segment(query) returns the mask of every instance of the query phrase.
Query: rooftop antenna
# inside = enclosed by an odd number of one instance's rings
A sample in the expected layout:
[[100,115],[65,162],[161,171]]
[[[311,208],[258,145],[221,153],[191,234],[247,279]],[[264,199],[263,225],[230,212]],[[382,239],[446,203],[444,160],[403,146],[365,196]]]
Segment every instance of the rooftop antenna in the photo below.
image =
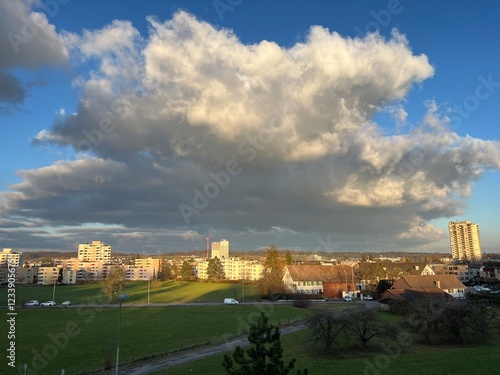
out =
[[206,257],[208,260],[209,256],[209,244],[210,238],[214,237],[212,236],[207,236],[206,239]]

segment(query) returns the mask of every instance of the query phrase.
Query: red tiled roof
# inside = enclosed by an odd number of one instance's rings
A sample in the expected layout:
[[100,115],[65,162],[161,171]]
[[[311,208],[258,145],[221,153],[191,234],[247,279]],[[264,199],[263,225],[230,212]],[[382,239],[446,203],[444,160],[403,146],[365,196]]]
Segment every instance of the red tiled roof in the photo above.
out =
[[342,283],[346,282],[346,275],[347,277],[347,281],[351,281],[352,275],[352,271],[351,267],[347,266],[309,265],[286,265],[291,276],[294,281],[321,281],[327,283]]
[[391,289],[413,289],[425,291],[427,289],[432,289],[439,288],[443,290],[458,289],[465,289],[466,287],[459,281],[455,275],[423,275],[419,276],[413,275],[403,275],[395,282]]

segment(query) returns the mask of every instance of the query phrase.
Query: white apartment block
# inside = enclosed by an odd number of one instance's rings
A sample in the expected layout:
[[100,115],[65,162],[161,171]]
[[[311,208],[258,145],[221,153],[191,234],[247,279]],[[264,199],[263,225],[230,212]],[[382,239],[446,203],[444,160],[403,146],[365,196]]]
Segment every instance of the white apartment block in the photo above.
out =
[[111,245],[106,244],[100,241],[95,241],[95,240],[90,243],[78,245],[78,259],[81,261],[85,261],[89,262],[100,261],[106,264],[111,263]]
[[151,267],[138,267],[130,266],[124,270],[125,280],[130,281],[143,281],[152,280],[156,278],[157,272],[157,268]]
[[64,269],[62,274],[63,278],[62,283],[65,284],[76,284],[76,283],[78,279],[78,271],[76,270],[71,269],[69,270],[66,269],[65,271]]
[[449,226],[450,246],[453,259],[458,260],[478,261],[482,258],[480,239],[479,228],[477,224],[474,224],[469,221],[462,221],[460,222],[449,222]]
[[[230,258],[222,258],[221,261],[225,274],[227,280],[259,280],[262,276],[265,267],[259,262],[254,260],[246,260],[234,257]],[[208,279],[207,271],[208,265],[208,261],[204,260],[199,260],[196,264],[198,278],[203,279]]]
[[213,258],[217,257],[219,259],[225,258],[229,258],[229,241],[224,239],[223,239],[219,242],[212,242],[211,247],[212,245],[211,257]]
[[142,268],[147,268],[152,267],[158,269],[160,264],[160,259],[156,258],[149,257],[147,258],[135,259],[134,262],[135,267]]
[[40,285],[50,285],[55,283],[56,282],[59,275],[59,269],[62,267],[54,267],[50,266],[48,267],[40,267],[38,268],[37,279],[37,284]]
[[13,250],[9,248],[4,248],[2,252],[1,254],[0,252],[0,264],[7,263],[7,262],[12,265],[16,267],[22,267],[24,262],[24,256],[22,252],[15,251],[11,251]]

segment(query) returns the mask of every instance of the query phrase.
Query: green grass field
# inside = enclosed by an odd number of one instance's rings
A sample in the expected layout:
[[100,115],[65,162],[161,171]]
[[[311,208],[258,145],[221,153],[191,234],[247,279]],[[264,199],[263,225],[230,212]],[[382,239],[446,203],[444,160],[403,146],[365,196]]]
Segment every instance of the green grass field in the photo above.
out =
[[[116,356],[116,345],[119,308],[98,308],[82,307],[64,309],[19,309],[16,319],[16,363],[20,366],[27,362],[29,366],[29,374],[59,374],[63,367],[67,374],[76,374],[104,367],[104,353],[107,353],[113,363]],[[295,308],[291,306],[257,305],[248,304],[239,306],[151,307],[122,307],[120,350],[120,362],[124,363],[150,356],[168,353],[192,346],[209,343],[222,343],[231,337],[245,333],[250,323],[255,322],[262,309],[275,324],[301,319],[307,314],[307,310]],[[17,373],[7,367],[4,355],[0,368],[0,374]],[[0,339],[0,350],[5,354],[7,347],[7,337]],[[0,332],[6,332],[6,319],[2,319]]]
[[[255,284],[245,284],[244,289],[242,284],[228,283],[190,282],[174,281],[158,282],[158,287],[154,288],[154,283],[150,285],[149,299],[150,303],[202,302],[222,302],[225,297],[234,298],[242,301],[244,291],[245,301],[254,301],[260,298]],[[59,304],[65,300],[71,300],[73,304],[108,303],[107,296],[102,295],[101,286],[97,284],[85,284],[83,285],[69,285],[55,286],[55,301]],[[40,301],[52,300],[54,291],[53,286],[22,285],[16,285],[16,304],[19,306],[32,299],[36,299]],[[148,303],[148,283],[144,281],[126,282],[121,293],[128,293],[127,303]],[[3,286],[0,290],[0,305],[7,305],[7,288]]]
[[[282,336],[281,340],[285,355],[284,360],[288,361],[292,358],[296,359],[295,370],[307,368],[310,375],[328,375],[332,374],[353,375],[398,375],[402,374],[437,375],[460,375],[465,374],[472,375],[495,374],[499,371],[498,361],[500,357],[500,338],[487,345],[465,347],[443,346],[427,346],[412,342],[407,346],[401,346],[389,341],[379,341],[371,344],[373,348],[368,352],[346,348],[336,354],[326,356],[322,354],[321,350],[312,345],[309,332],[304,330],[293,334]],[[155,375],[183,375],[187,374],[208,375],[218,375],[226,373],[222,367],[223,355],[218,355],[158,372]],[[398,320],[389,316],[390,321]]]

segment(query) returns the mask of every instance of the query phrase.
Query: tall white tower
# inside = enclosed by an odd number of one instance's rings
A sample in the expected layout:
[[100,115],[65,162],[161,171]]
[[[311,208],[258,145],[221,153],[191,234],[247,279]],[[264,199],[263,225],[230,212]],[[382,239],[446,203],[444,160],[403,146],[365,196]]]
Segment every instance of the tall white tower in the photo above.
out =
[[452,254],[452,258],[458,260],[467,260],[471,261],[480,260],[482,257],[480,239],[479,228],[477,224],[472,223],[469,221],[462,221],[460,222],[449,222],[450,247]]

